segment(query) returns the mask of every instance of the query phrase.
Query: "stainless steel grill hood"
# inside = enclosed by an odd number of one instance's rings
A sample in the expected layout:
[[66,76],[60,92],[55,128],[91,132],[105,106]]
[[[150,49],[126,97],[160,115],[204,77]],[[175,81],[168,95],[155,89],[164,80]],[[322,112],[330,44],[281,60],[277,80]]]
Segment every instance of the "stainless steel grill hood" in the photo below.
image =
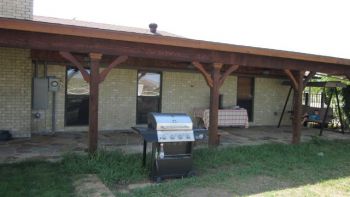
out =
[[173,142],[190,141],[194,141],[193,124],[191,118],[187,114],[179,113],[173,113],[169,114],[165,113],[150,113],[148,119],[148,128],[157,132],[158,142]]

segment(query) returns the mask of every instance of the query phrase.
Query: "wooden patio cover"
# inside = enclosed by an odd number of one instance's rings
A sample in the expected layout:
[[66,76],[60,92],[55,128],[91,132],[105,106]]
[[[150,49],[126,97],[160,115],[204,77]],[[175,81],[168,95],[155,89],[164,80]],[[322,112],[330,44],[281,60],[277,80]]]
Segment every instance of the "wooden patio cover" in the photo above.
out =
[[[57,53],[62,58],[79,68],[85,80],[90,83],[89,129],[89,152],[95,152],[97,148],[98,120],[98,97],[99,85],[105,78],[110,70],[129,59],[138,58],[144,58],[154,60],[191,64],[203,75],[210,89],[210,113],[209,146],[217,146],[218,106],[219,89],[230,74],[243,68],[264,69],[278,70],[291,80],[294,93],[293,103],[295,115],[293,122],[293,132],[292,143],[298,143],[300,139],[300,129],[302,92],[308,80],[317,72],[321,72],[336,75],[345,75],[350,78],[350,60],[338,58],[300,53],[251,47],[211,42],[175,37],[143,34],[61,24],[16,19],[0,18],[0,47],[24,48]],[[79,59],[77,54],[85,54],[89,56],[91,70],[90,74],[83,69],[84,63]],[[99,70],[102,60],[102,56],[110,58],[106,68],[99,74]],[[174,65],[162,63],[158,65],[160,69],[167,69]],[[306,71],[310,71],[309,76],[304,77]],[[184,70],[191,68],[180,67]]]

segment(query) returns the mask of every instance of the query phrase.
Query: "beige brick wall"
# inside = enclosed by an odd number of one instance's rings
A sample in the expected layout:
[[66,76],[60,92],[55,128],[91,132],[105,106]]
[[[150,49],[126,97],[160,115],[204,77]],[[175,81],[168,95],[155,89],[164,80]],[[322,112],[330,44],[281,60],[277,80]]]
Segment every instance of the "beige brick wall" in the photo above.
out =
[[0,48],[0,129],[10,130],[14,137],[30,137],[31,121],[31,97],[32,75],[32,66],[30,58],[30,51],[22,49],[4,48]]
[[108,75],[105,81],[101,84],[100,88],[99,101],[99,127],[104,130],[123,129],[130,129],[131,126],[135,126],[136,120],[136,109],[137,79],[137,70],[121,69],[113,69]]
[[[174,113],[178,112],[185,113],[192,115],[193,108],[208,108],[210,101],[210,90],[201,74],[197,73],[173,72],[163,72],[162,102],[162,112],[167,113]],[[237,78],[234,76],[229,76],[226,80],[220,91],[224,96],[224,107],[232,106],[236,104]]]
[[0,17],[13,18],[22,19],[26,19],[31,20],[33,17],[33,0],[0,0]]
[[[250,125],[277,125],[288,93],[289,87],[280,85],[283,81],[279,79],[259,78],[255,78],[255,86],[254,109],[254,122]],[[282,124],[286,125],[290,125],[290,114],[286,113],[283,120]],[[291,97],[290,101],[286,111],[291,110]]]
[[[130,127],[135,125],[136,115],[136,89],[137,71],[135,70],[121,69],[113,69],[108,75],[104,82],[100,85],[99,104],[99,129],[102,131],[107,130],[126,129],[130,129]],[[65,105],[65,87],[66,67],[57,65],[49,65],[47,71],[49,76],[54,76],[60,79],[61,83],[60,89],[56,94],[56,131],[60,132],[63,131],[88,131],[88,126],[73,126],[65,127],[64,121]],[[39,119],[33,119],[32,125],[33,132],[43,133],[47,132],[51,132],[52,124],[51,125],[52,109],[52,92],[49,92],[49,101],[48,110],[38,111],[44,115]]]
[[[99,128],[102,130],[109,130],[128,129],[136,123],[136,95],[137,71],[125,69],[113,69],[104,82],[100,85],[99,110]],[[193,108],[205,108],[209,107],[209,88],[206,84],[202,75],[197,73],[177,72],[163,72],[162,101],[162,112],[168,112],[172,113],[179,112],[184,112],[192,115]],[[276,79],[256,78],[255,83],[254,114],[254,121],[249,125],[276,125],[280,114],[289,88],[281,85],[281,80]],[[50,65],[48,68],[48,75],[58,77],[61,81],[61,88],[57,95],[56,114],[57,120],[56,125],[57,131],[87,131],[88,127],[64,127],[65,74],[66,70],[64,66],[54,66]],[[224,96],[224,106],[229,107],[236,105],[237,77],[231,75],[225,82],[220,91]],[[45,117],[42,121],[44,122],[41,131],[50,131],[51,127],[51,121],[52,93],[49,93],[49,109],[44,112]],[[289,115],[285,115],[284,124],[290,124]]]

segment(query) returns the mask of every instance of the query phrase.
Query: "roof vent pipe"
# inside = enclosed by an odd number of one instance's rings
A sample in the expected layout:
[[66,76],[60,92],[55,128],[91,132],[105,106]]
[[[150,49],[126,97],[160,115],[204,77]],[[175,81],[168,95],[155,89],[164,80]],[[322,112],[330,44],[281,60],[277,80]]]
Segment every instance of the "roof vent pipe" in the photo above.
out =
[[155,23],[151,23],[149,24],[150,32],[155,34],[156,32],[157,34],[157,24]]

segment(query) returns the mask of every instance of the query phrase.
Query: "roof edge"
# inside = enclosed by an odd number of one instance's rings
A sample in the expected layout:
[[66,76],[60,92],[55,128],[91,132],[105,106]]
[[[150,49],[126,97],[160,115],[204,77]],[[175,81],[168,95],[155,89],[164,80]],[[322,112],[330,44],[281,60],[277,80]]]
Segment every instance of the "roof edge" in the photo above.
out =
[[116,40],[152,44],[191,48],[209,50],[213,50],[225,52],[230,52],[275,57],[293,59],[307,61],[337,64],[350,66],[350,59],[340,58],[296,52],[272,49],[254,47],[238,45],[223,43],[183,38],[167,36],[151,35],[136,33],[103,29],[89,27],[43,22],[29,20],[8,18],[0,17],[0,29],[6,29],[44,33],[74,36],[94,38]]

